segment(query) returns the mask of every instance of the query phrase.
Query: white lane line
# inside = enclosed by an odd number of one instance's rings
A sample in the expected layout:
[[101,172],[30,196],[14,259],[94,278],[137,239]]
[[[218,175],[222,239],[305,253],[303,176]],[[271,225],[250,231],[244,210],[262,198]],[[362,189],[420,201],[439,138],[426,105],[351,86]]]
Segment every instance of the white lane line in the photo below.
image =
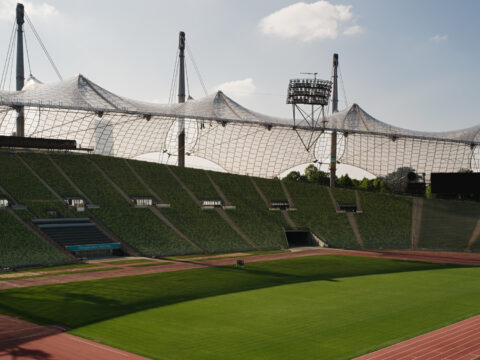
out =
[[121,355],[125,357],[130,357],[130,354],[127,353],[120,350],[117,350],[108,346],[99,344],[92,341],[87,341],[70,334],[64,334],[69,336],[72,340],[89,345],[95,347],[112,352]]

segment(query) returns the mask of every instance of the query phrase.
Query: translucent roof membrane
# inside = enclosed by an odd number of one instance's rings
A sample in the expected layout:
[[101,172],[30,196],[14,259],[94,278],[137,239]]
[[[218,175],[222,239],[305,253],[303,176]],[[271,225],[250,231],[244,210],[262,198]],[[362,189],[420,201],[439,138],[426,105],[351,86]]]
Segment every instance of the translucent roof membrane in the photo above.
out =
[[[295,166],[311,162],[317,159],[328,159],[329,146],[321,146],[319,140],[334,130],[344,135],[337,159],[341,163],[356,166],[378,176],[386,175],[400,167],[413,167],[417,172],[429,174],[436,171],[457,171],[461,169],[479,170],[480,125],[469,129],[447,132],[422,132],[398,128],[375,119],[355,104],[346,109],[328,117],[325,128],[298,127],[294,130],[292,120],[263,115],[244,108],[221,92],[181,104],[163,105],[132,100],[113,94],[80,75],[73,78],[52,84],[40,84],[29,90],[18,92],[0,92],[0,135],[10,135],[15,131],[16,121],[15,106],[25,106],[25,136],[74,139],[82,147],[92,148],[99,154],[129,158],[156,152],[176,157],[177,118],[184,118],[186,122],[187,139],[186,154],[208,159],[229,172],[264,177],[273,177]],[[307,140],[314,143],[308,152],[303,145]]]

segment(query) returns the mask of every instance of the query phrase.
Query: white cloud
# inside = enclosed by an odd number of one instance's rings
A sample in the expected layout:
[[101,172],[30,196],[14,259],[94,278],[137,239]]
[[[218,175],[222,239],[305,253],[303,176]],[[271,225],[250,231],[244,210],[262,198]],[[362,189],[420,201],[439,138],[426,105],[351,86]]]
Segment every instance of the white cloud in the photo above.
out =
[[[30,2],[26,1],[21,1],[24,5],[26,14],[31,18],[33,22],[37,19],[46,18],[50,18],[56,16],[60,14],[58,10],[54,6],[47,3],[42,3],[34,4]],[[0,20],[13,21],[16,15],[15,11],[17,2],[17,0],[0,0]]]
[[[334,5],[325,0],[321,0],[313,3],[299,2],[283,8],[265,17],[260,21],[259,26],[263,33],[288,38],[295,38],[305,42],[316,40],[331,39],[336,39],[341,32],[340,28],[344,25],[348,25],[353,18],[352,5]],[[351,25],[342,32],[346,35],[352,35],[357,34],[363,30],[359,25]]]
[[364,30],[361,26],[355,25],[352,26],[348,27],[343,31],[344,36],[345,35],[354,35],[362,33]]
[[253,95],[256,89],[255,85],[252,78],[247,78],[245,79],[226,82],[219,85],[214,88],[215,91],[221,90],[223,92],[227,95],[231,97],[245,97]]
[[436,42],[440,42],[448,40],[448,35],[444,34],[446,35],[441,35],[437,34],[437,35],[430,37],[430,40]]

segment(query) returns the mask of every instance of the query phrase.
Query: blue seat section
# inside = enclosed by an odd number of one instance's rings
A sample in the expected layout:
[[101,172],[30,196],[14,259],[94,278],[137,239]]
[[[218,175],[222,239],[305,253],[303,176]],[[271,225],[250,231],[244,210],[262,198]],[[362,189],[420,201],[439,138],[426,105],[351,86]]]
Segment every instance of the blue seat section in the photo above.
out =
[[118,248],[122,246],[115,242],[108,237],[93,223],[87,218],[63,219],[38,219],[33,221],[40,229],[52,239],[69,250],[93,250]]
[[65,223],[69,224],[78,223],[91,223],[89,218],[49,218],[47,219],[33,219],[32,222],[37,225],[40,224],[58,224]]

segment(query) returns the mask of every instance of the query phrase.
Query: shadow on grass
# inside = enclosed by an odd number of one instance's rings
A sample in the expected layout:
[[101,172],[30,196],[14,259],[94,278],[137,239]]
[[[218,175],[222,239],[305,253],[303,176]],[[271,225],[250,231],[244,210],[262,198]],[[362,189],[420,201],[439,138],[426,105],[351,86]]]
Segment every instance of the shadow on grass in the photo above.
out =
[[0,291],[0,313],[18,317],[40,324],[59,324],[73,329],[78,327],[140,311],[197,299],[288,284],[316,281],[336,281],[346,277],[466,267],[458,265],[437,264],[396,260],[333,255],[298,258],[265,262],[247,263],[243,269],[232,266],[217,267],[97,280]]

